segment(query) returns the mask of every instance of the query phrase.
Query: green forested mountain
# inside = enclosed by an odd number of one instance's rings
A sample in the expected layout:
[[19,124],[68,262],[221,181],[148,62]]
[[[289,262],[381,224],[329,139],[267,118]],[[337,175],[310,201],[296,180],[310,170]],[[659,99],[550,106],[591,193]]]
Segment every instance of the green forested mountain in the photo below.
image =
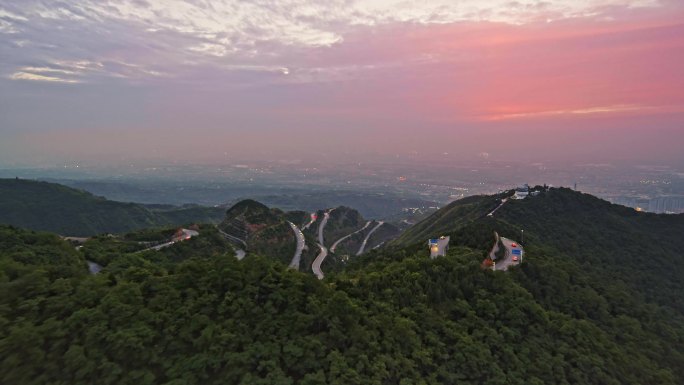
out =
[[453,202],[434,213],[411,227],[406,231],[396,240],[390,244],[397,246],[409,246],[416,243],[425,242],[427,239],[469,224],[484,217],[501,203],[501,199],[511,194],[506,193],[492,196],[471,196]]
[[[476,219],[447,221],[432,231],[453,236],[448,256],[429,260],[423,241],[375,250],[351,260],[342,271],[328,273],[321,282],[308,272],[287,269],[285,263],[251,252],[242,262],[212,227],[201,228],[199,236],[157,252],[108,252],[99,275],[88,275],[85,260],[88,250],[77,251],[53,235],[0,226],[0,383],[25,384],[571,384],[684,384],[684,312],[676,299],[684,280],[679,269],[663,270],[682,260],[676,248],[682,217],[638,214],[573,191],[554,189],[523,201],[509,201],[492,217],[476,215],[477,209],[463,211]],[[515,239],[521,226],[525,226],[525,263],[506,272],[481,269],[481,261],[493,242],[493,230]],[[498,198],[479,197],[469,201],[475,207],[487,201]],[[645,243],[633,253],[623,249]],[[591,233],[617,238],[609,241]]]
[[[330,211],[329,218],[324,230],[324,239],[327,245],[329,246],[337,240],[361,228],[365,225],[366,221],[358,211],[352,208],[343,206],[339,206]],[[323,217],[323,211],[319,211],[318,216],[319,220],[311,228],[312,231],[317,231],[319,222]]]
[[224,209],[203,207],[148,207],[139,204],[110,201],[83,191],[70,188],[59,184],[19,179],[0,179],[0,223],[13,225],[29,229],[49,231],[68,236],[88,236],[101,233],[120,233],[142,228],[169,225],[178,225],[190,222],[204,222],[209,223],[221,221]]
[[[338,240],[342,240],[336,247],[335,253],[341,255],[354,256],[359,249],[364,239],[379,222],[375,219],[365,219],[357,209],[344,206],[339,206],[334,208],[323,210],[319,210],[316,214],[318,219],[304,232],[316,238],[317,233],[325,212],[329,212],[329,217],[323,232],[325,246],[329,248]],[[390,239],[396,238],[401,230],[394,225],[386,222],[383,227],[373,233],[369,240],[365,250],[369,250],[378,245]]]
[[294,232],[288,223],[288,216],[281,210],[274,208],[270,208],[254,200],[248,199],[237,203],[227,210],[224,219],[219,226],[220,230],[231,236],[233,240],[241,240],[237,243],[249,252],[273,258],[285,264],[290,263],[296,248],[296,240]]
[[678,293],[684,293],[684,267],[682,263],[681,242],[684,231],[684,215],[661,215],[639,212],[627,207],[613,204],[590,195],[563,188],[551,188],[537,196],[521,200],[509,200],[491,217],[486,216],[508,193],[496,196],[471,197],[451,204],[405,232],[392,246],[403,247],[442,234],[451,234],[459,241],[474,247],[484,248],[491,240],[493,230],[512,239],[519,239],[524,236],[526,246],[540,249],[544,254],[562,258],[598,274],[597,279],[614,278],[629,285],[637,291],[636,295],[645,296],[652,300],[684,311],[684,301]]

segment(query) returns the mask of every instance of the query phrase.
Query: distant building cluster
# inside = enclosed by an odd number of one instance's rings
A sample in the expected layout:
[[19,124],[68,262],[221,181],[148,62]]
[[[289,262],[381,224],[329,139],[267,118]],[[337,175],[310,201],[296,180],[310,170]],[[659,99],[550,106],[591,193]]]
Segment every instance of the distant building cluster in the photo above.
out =
[[529,191],[530,189],[528,184],[524,184],[524,185],[519,187],[515,189],[515,192],[511,199],[524,199],[528,197],[529,195]]
[[510,198],[515,199],[524,199],[528,197],[529,196],[538,196],[541,191],[531,189],[528,184],[525,184],[515,189],[514,195]]
[[663,196],[654,198],[638,197],[617,197],[608,199],[613,203],[631,207],[638,211],[644,211],[654,213],[660,213],[675,214],[684,213],[684,197],[680,196]]

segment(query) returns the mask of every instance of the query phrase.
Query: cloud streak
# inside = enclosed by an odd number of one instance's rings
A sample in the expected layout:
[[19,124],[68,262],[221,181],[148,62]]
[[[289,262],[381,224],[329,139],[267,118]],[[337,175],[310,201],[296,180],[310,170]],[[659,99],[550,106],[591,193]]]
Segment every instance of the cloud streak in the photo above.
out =
[[[262,137],[275,138],[263,146],[283,146],[289,139],[316,147],[331,138],[356,149],[379,142],[397,148],[413,147],[423,134],[442,135],[445,145],[468,135],[474,138],[493,126],[530,132],[540,127],[549,130],[567,131],[583,125],[631,127],[636,118],[650,118],[642,127],[672,127],[681,122],[684,98],[684,3],[671,0],[561,0],[552,2],[531,0],[436,0],[420,2],[401,0],[279,0],[238,1],[126,0],[20,1],[0,0],[0,129],[7,133],[31,132],[37,137],[63,138],[60,132],[69,131],[72,138],[95,137],[104,131],[122,143],[135,141],[135,131],[148,140],[193,130],[194,141],[220,152],[222,140],[230,142],[234,135],[254,135],[253,143],[262,143]],[[168,148],[183,147],[174,141]]]
[[[166,0],[162,1],[118,0],[103,2],[98,0],[54,1],[28,0],[20,2],[0,0],[0,33],[15,35],[14,41],[23,40],[26,48],[18,52],[21,61],[50,60],[117,60],[143,67],[150,66],[161,58],[168,72],[182,73],[185,66],[211,63],[242,65],[275,65],[287,67],[294,54],[307,55],[306,51],[341,45],[349,35],[360,29],[381,28],[388,25],[438,25],[467,22],[501,23],[518,25],[583,17],[610,18],[616,10],[652,9],[664,5],[659,0],[569,0],[549,2],[530,0],[482,0],[409,2],[404,0],[381,0],[359,1],[335,0],[324,2],[302,0],[258,1],[200,1]],[[17,69],[5,68],[11,74]],[[307,63],[295,63],[305,68]]]
[[10,76],[10,79],[15,80],[36,81],[45,82],[68,83],[78,83],[78,81],[73,79],[69,79],[52,76],[42,75],[30,72],[25,72],[21,71],[15,73]]

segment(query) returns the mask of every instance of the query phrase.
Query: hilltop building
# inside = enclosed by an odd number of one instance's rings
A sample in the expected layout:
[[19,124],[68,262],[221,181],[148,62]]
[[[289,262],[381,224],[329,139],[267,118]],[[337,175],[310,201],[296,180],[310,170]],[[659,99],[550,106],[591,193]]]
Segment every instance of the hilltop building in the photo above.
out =
[[430,257],[433,259],[440,256],[445,256],[447,251],[448,251],[450,238],[449,236],[441,236],[440,238],[434,239],[430,239],[428,242],[430,253]]
[[526,199],[529,194],[530,188],[528,184],[524,184],[524,185],[517,188],[516,187],[515,194],[511,197],[514,199]]

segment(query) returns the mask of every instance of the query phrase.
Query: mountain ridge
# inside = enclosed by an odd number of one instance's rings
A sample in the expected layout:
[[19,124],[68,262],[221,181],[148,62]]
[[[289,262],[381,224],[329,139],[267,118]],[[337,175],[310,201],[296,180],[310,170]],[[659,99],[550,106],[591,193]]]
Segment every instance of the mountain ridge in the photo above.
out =
[[[235,383],[340,384],[388,383],[537,385],[546,384],[655,384],[674,385],[684,383],[684,311],[678,301],[684,279],[681,269],[669,267],[680,260],[680,237],[665,241],[679,232],[682,217],[637,214],[570,190],[557,189],[518,201],[509,201],[490,217],[486,212],[501,197],[473,197],[436,213],[436,227],[420,226],[407,239],[421,238],[405,247],[394,245],[369,251],[317,279],[308,269],[288,269],[289,250],[285,258],[260,255],[257,249],[240,261],[215,226],[198,226],[199,235],[159,251],[127,252],[103,236],[78,249],[54,235],[0,226],[0,334],[0,345],[8,355],[0,363],[0,379],[8,383],[65,383],[168,384],[182,377],[186,385]],[[521,223],[525,226],[524,263],[501,272],[482,267],[494,240],[493,231],[517,241]],[[252,222],[261,217],[268,223],[285,223],[286,213],[247,201],[229,213]],[[451,246],[443,257],[430,259],[423,235],[427,231],[451,235]],[[96,258],[105,266],[98,274],[88,274],[85,258]],[[643,242],[652,245],[637,248],[637,254],[620,251]],[[596,233],[616,237],[614,243],[591,237]],[[129,235],[130,242],[154,232]]]
[[121,233],[149,227],[172,225],[180,225],[193,222],[216,222],[223,210],[219,208],[214,208],[191,206],[168,208],[164,209],[144,206],[140,204],[111,201],[80,190],[53,183],[21,179],[0,179],[0,223],[3,223],[38,230],[50,231],[69,236],[87,236],[102,233]]

